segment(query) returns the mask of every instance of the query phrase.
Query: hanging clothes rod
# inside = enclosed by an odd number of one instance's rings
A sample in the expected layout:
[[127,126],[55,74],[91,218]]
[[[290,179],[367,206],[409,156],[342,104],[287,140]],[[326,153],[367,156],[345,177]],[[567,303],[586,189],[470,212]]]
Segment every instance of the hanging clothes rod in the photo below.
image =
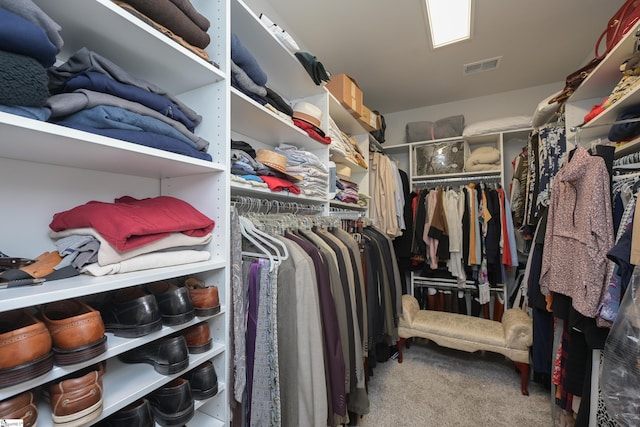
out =
[[242,213],[286,213],[317,214],[322,213],[324,209],[322,205],[303,204],[298,202],[272,200],[247,196],[232,196],[231,199],[232,206],[234,206]]
[[476,181],[487,182],[501,182],[501,176],[496,174],[490,175],[486,174],[484,175],[475,175],[455,177],[437,178],[430,178],[418,180],[413,182],[413,187],[422,186],[429,186],[441,184],[462,183],[467,183]]

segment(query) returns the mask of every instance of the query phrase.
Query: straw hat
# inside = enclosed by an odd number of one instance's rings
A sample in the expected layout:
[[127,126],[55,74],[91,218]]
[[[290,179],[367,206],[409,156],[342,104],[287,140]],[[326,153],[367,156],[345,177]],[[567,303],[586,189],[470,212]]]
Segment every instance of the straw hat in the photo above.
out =
[[263,164],[273,170],[280,173],[289,179],[294,181],[298,181],[302,180],[302,176],[291,175],[286,172],[286,167],[287,161],[286,156],[280,154],[270,150],[263,149],[259,149],[255,160]]
[[340,164],[336,164],[336,174],[338,178],[349,181],[351,177],[351,168],[345,165]]
[[311,124],[317,128],[321,127],[322,112],[320,108],[310,103],[301,101],[296,103],[293,108],[293,117],[304,121]]

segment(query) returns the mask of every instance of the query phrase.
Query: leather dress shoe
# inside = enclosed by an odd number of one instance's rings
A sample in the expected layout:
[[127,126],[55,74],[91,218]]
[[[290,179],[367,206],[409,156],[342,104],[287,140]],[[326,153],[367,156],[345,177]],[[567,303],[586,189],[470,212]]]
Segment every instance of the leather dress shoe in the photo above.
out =
[[142,289],[133,287],[120,290],[113,293],[110,301],[98,308],[100,312],[107,332],[111,332],[116,336],[128,338],[140,337],[162,329],[162,321],[159,308],[156,300],[154,296],[145,293]]
[[188,290],[195,309],[195,314],[198,316],[211,316],[220,312],[220,307],[218,289],[216,286],[207,286],[202,280],[192,277],[185,280],[184,285]]
[[188,328],[183,332],[187,345],[189,353],[194,354],[204,353],[212,348],[212,339],[210,333],[210,328],[207,322],[202,322]]
[[98,424],[99,427],[155,427],[155,422],[150,403],[145,397],[130,404],[99,423]]
[[41,309],[41,316],[51,335],[53,342],[54,362],[59,365],[70,365],[91,359],[106,351],[106,343],[105,328],[100,313],[85,303],[79,300],[63,300],[44,305]]
[[184,426],[193,416],[195,411],[194,406],[194,401],[191,392],[190,386],[188,381],[182,378],[176,378],[164,386],[153,392],[148,396],[152,409],[156,423],[164,427]]
[[52,412],[53,425],[69,427],[82,426],[97,418],[101,415],[103,407],[103,388],[102,381],[105,369],[104,361],[94,365],[90,366],[49,384],[49,400]]
[[28,391],[0,402],[0,419],[22,420],[23,424],[23,427],[32,427],[36,425],[38,413],[34,392]]
[[189,359],[188,348],[184,337],[180,335],[160,339],[149,343],[118,356],[121,361],[125,363],[144,363],[151,364],[157,372],[163,375],[168,375],[176,373],[187,368],[189,363]]
[[211,361],[207,361],[181,376],[189,381],[193,397],[197,400],[205,400],[217,394],[218,390],[218,386],[217,375],[213,364]]
[[44,323],[38,319],[25,309],[17,309],[0,314],[0,388],[9,386],[29,380],[49,372],[53,367],[52,338]]
[[145,285],[146,291],[154,295],[158,304],[162,318],[162,322],[167,325],[180,325],[192,320],[195,316],[193,304],[187,289],[179,287],[168,281],[156,281]]

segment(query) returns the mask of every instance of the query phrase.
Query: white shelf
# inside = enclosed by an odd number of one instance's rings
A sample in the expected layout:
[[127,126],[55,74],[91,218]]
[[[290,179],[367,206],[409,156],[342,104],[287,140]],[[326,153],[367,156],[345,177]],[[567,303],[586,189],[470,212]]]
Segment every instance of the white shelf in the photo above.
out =
[[177,154],[124,141],[2,112],[0,112],[0,157],[12,159],[92,170],[110,172],[142,177],[161,178],[223,172],[227,169],[226,165]]
[[335,200],[331,200],[330,203],[330,207],[331,207],[350,210],[363,212],[367,210],[369,208],[365,206],[361,206],[355,203],[346,203],[341,201]]
[[[36,0],[37,5],[62,27],[61,34],[64,40],[64,47],[59,57],[64,61],[82,47],[90,46],[92,50],[136,76],[155,84],[173,94],[181,94],[224,79],[224,73],[214,66],[109,0],[55,0]],[[176,64],[180,64],[180,74],[176,75]],[[79,15],[86,19],[78,19]]]
[[253,55],[262,69],[267,73],[268,79],[266,86],[273,90],[286,100],[291,102],[302,97],[325,94],[325,90],[323,86],[316,85],[302,65],[294,55],[283,47],[281,43],[261,24],[258,17],[240,0],[231,0],[231,31],[239,37],[243,44]]
[[194,416],[187,424],[188,427],[221,427],[227,425],[221,421],[214,418],[208,415],[198,411],[197,410]]
[[180,325],[170,326],[163,326],[161,330],[152,333],[139,338],[127,338],[117,337],[111,333],[106,333],[107,339],[107,350],[102,354],[94,358],[75,364],[64,366],[54,365],[52,369],[46,373],[38,377],[32,379],[12,386],[0,389],[0,401],[10,396],[17,394],[26,389],[32,389],[43,384],[45,384],[99,362],[111,358],[154,340],[162,338],[199,323],[220,315],[226,311],[226,307],[223,307],[220,312],[214,316],[202,317],[196,317],[190,321]]
[[[229,251],[229,175],[230,97],[227,76],[229,49],[229,2],[224,0],[192,0],[194,7],[212,23],[208,33],[211,41],[206,50],[217,67],[109,0],[33,0],[43,11],[62,27],[63,48],[57,58],[57,65],[61,65],[79,50],[85,48],[119,67],[131,76],[157,86],[168,95],[174,96],[202,117],[194,133],[210,143],[208,150],[214,161],[208,161],[6,113],[0,111],[0,179],[9,184],[2,195],[13,203],[4,203],[0,233],[5,239],[3,251],[21,256],[34,256],[46,250],[54,250],[48,231],[51,214],[94,200],[108,201],[126,195],[139,199],[164,195],[184,200],[215,221],[214,238],[205,248],[212,256],[208,261],[95,277],[84,274],[35,286],[0,290],[0,312],[24,308],[37,311],[40,304],[90,296],[154,281],[194,275],[217,287],[222,308],[220,313],[211,317],[194,319],[182,325],[167,327],[146,336],[132,339],[119,338],[107,333],[107,351],[91,360],[68,366],[56,366],[40,377],[0,390],[2,400],[53,381],[99,361],[107,361],[103,418],[171,380],[172,376],[158,375],[150,365],[126,365],[119,362],[117,355],[176,332],[202,321],[210,322],[214,349],[201,355],[190,355],[190,368],[213,357],[218,367],[218,379],[223,391],[227,380],[228,298],[230,294]],[[212,400],[221,408],[218,422],[206,425],[228,425],[229,412],[226,393],[220,393]],[[51,425],[50,407],[40,402],[39,425]]]
[[369,171],[368,169],[363,167],[359,164],[341,154],[341,153],[334,151],[330,151],[330,159],[336,163],[348,166],[352,172],[360,173]]
[[588,100],[602,97],[604,93],[608,95],[622,76],[619,68],[621,64],[633,54],[636,40],[635,34],[640,26],[640,24],[628,32],[624,37],[587,77],[575,91],[571,96],[567,102],[575,102],[583,100]]
[[319,149],[327,146],[327,145],[315,140],[308,135],[305,131],[258,104],[254,101],[234,88],[231,88],[231,127],[234,131],[273,146],[283,143],[290,143],[302,149],[311,150]]
[[226,265],[226,260],[216,259],[203,262],[125,273],[96,277],[83,274],[66,279],[45,282],[40,285],[6,289],[0,290],[1,299],[0,304],[0,312],[42,304],[50,302],[106,292],[131,286],[167,279],[178,276],[190,275],[212,270],[223,269]]
[[[120,362],[117,358],[108,359],[103,382],[103,393],[104,401],[101,415],[91,423],[96,423],[100,420],[104,419],[123,408],[128,404],[147,395],[188,371],[220,354],[224,351],[224,346],[214,344],[210,351],[199,354],[189,354],[189,367],[183,371],[172,375],[164,375],[157,373],[151,365],[142,363],[128,364]],[[41,400],[38,406],[38,425],[50,425],[44,420],[51,420],[51,409],[49,403]],[[132,384],[132,379],[135,379],[135,384]]]
[[[620,67],[622,63],[634,54],[637,39],[636,35],[640,24],[627,33],[623,38],[586,78],[566,102],[565,110],[567,133],[568,137],[576,136],[578,143],[585,143],[597,138],[606,137],[613,122],[615,122],[618,115],[628,107],[640,104],[640,89],[636,87],[611,106],[583,125],[584,117],[594,105],[599,105],[612,91],[623,76]],[[573,128],[581,126],[575,133]]]
[[333,94],[328,91],[329,101],[329,112],[331,117],[339,128],[340,130],[349,135],[367,134],[367,132],[356,118],[352,116],[350,112],[340,104]]
[[325,203],[328,199],[317,197],[311,197],[300,194],[289,193],[287,192],[274,192],[266,188],[260,188],[249,185],[251,184],[246,184],[235,182],[231,182],[231,189],[233,194],[250,196],[268,199],[271,200],[276,200],[296,202],[302,203],[317,204]]

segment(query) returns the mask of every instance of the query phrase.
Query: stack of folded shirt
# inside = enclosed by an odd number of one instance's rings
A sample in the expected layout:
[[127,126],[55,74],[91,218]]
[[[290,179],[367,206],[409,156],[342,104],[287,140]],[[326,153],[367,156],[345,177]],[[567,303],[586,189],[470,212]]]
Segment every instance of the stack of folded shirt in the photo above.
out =
[[207,32],[210,26],[210,21],[196,10],[189,0],[114,0],[112,1],[146,23],[174,40],[207,61],[212,62],[205,49],[210,43],[210,37]]
[[328,135],[331,140],[330,149],[331,154],[336,153],[340,156],[366,169],[368,168],[366,161],[360,148],[354,138],[349,136],[340,130],[334,120],[330,117],[329,130]]
[[113,203],[94,201],[55,214],[50,224],[50,237],[55,240],[58,251],[63,258],[62,262],[57,269],[70,264],[83,273],[98,276],[204,261],[210,259],[210,253],[203,249],[211,240],[215,223],[188,203],[179,199],[168,196],[162,196],[138,200],[127,195],[118,199]]
[[271,171],[255,159],[255,153],[253,156],[245,151],[238,149],[231,149],[231,173],[234,181],[249,184],[258,187],[267,187],[267,186],[263,179],[258,176]]
[[49,94],[46,68],[53,66],[63,43],[60,33],[61,27],[30,0],[0,0],[0,111],[6,112],[44,121],[49,118],[49,111],[46,107],[46,101]]
[[338,190],[336,194],[335,199],[345,203],[359,203],[359,188],[358,184],[344,179],[336,179],[336,187],[339,191]]
[[49,69],[50,88],[53,95],[46,102],[51,111],[50,121],[65,126],[175,153],[211,161],[211,156],[207,151],[210,142],[194,134],[195,127],[203,120],[201,116],[164,90],[146,81],[134,77],[112,62],[87,48],[82,48],[63,64],[57,67]]
[[289,144],[280,144],[275,150],[276,152],[286,156],[287,160],[286,172],[291,175],[298,176],[302,178],[297,184],[300,189],[302,194],[309,196],[320,197],[327,197],[329,177],[329,170],[327,166],[321,162],[317,156],[305,150],[301,150],[294,146]]
[[274,90],[266,86],[268,77],[251,51],[244,45],[239,37],[235,33],[231,33],[231,82],[232,86],[240,91],[256,102],[293,124],[292,118],[293,110],[289,102],[284,99]]

